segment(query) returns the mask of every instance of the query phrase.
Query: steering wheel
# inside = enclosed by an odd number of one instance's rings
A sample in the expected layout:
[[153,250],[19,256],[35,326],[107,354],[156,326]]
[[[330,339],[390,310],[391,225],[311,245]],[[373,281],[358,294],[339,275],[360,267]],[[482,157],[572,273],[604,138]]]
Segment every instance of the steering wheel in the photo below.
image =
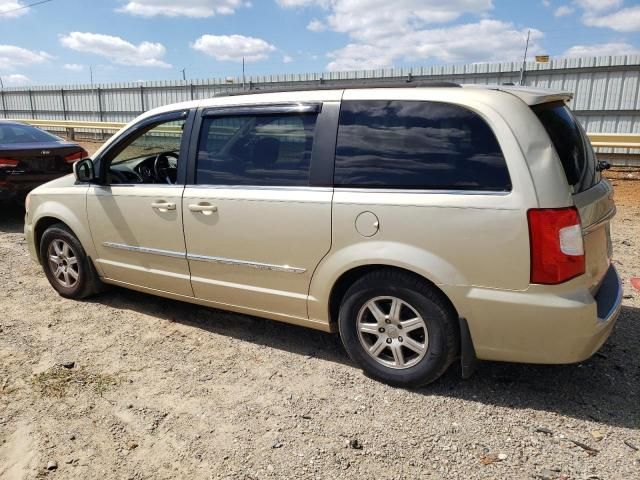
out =
[[[175,184],[177,180],[177,162],[179,157],[177,153],[169,151],[165,152],[162,152],[156,155],[153,162],[153,168],[156,181],[161,182],[165,182],[168,184]],[[174,166],[169,159],[170,156],[176,160]]]

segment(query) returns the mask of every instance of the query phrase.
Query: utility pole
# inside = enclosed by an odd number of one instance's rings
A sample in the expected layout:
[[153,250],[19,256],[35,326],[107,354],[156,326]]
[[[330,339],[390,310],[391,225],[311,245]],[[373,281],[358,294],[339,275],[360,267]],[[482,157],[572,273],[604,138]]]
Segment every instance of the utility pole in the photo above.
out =
[[528,32],[527,37],[524,54],[523,62],[520,74],[520,83],[519,81],[520,86],[524,86],[524,79],[526,66],[527,56],[531,30],[529,28]]
[[242,57],[242,87],[244,91],[245,89],[245,59],[246,58]]

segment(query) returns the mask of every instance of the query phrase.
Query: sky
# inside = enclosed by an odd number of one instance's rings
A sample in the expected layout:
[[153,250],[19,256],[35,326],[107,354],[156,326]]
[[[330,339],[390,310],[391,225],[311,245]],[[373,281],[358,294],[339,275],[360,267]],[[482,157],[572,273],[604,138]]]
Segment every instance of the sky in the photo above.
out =
[[527,34],[531,30],[529,56],[548,54],[553,57],[640,54],[640,0],[44,0],[0,0],[0,76],[4,86],[81,84],[90,82],[90,70],[95,83],[182,79],[183,71],[187,79],[218,78],[241,75],[244,56],[246,75],[356,70],[377,68],[522,60]]

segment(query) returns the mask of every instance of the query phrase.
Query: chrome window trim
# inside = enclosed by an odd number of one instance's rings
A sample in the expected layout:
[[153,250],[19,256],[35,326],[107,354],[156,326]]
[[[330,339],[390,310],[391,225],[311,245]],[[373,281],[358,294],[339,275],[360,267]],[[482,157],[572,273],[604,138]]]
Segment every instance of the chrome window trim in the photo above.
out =
[[287,265],[278,265],[219,257],[193,254],[187,254],[184,252],[179,252],[167,250],[136,246],[112,242],[103,242],[103,246],[111,248],[134,252],[144,253],[170,257],[175,258],[181,258],[194,261],[199,261],[226,265],[241,266],[262,270],[266,270],[290,273],[301,274],[306,272],[305,268],[294,267]]
[[169,184],[159,183],[155,184],[141,183],[116,183],[118,184],[98,185],[93,185],[96,187],[100,187],[104,189],[108,189],[122,187],[132,187],[155,188],[163,188],[184,189],[186,185],[182,184]]
[[324,192],[332,192],[334,188],[330,187],[297,186],[261,186],[257,185],[253,186],[239,185],[222,185],[200,184],[188,184],[185,188],[194,189],[229,190],[254,190],[263,191],[267,190],[276,191],[301,191]]
[[215,107],[208,107],[204,109],[202,117],[223,116],[252,115],[285,114],[320,113],[322,106],[322,102],[288,102],[280,104],[273,103],[246,105],[225,106]]
[[513,193],[513,191],[481,190],[444,189],[411,189],[401,188],[395,189],[391,188],[341,187],[334,187],[335,192],[360,193],[389,193],[412,194],[425,194],[468,195],[506,196],[507,196]]

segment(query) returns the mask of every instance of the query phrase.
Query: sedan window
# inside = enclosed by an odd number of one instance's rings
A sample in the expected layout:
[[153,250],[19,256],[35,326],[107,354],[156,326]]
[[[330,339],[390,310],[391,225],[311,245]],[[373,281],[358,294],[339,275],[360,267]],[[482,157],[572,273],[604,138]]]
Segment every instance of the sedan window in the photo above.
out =
[[34,143],[57,142],[62,141],[59,137],[34,127],[28,125],[16,124],[4,124],[0,123],[0,144],[11,144]]

